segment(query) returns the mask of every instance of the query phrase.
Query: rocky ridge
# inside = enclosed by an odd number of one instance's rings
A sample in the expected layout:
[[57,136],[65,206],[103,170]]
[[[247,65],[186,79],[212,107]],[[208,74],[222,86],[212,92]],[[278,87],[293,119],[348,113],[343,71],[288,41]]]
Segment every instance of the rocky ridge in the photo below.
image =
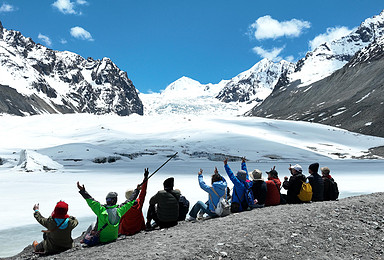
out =
[[124,116],[134,113],[143,115],[143,106],[134,85],[125,72],[121,70],[108,58],[97,60],[90,58],[86,59],[77,54],[66,51],[55,51],[36,43],[30,38],[24,37],[20,32],[6,29],[0,24],[0,113],[4,113],[23,116],[46,113],[83,113],[104,114],[113,113]]

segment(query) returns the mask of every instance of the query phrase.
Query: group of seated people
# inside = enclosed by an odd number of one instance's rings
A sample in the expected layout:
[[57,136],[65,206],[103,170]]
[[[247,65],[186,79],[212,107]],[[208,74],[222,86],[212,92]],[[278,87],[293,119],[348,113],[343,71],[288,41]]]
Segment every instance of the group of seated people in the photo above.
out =
[[[230,202],[230,211],[234,213],[252,209],[288,203],[302,203],[298,196],[303,183],[308,181],[312,187],[313,194],[312,201],[336,200],[338,195],[337,185],[332,178],[328,167],[321,168],[322,177],[318,173],[319,167],[318,163],[311,164],[308,169],[310,175],[306,178],[302,172],[302,167],[297,164],[288,168],[291,173],[290,178],[284,176],[283,188],[287,190],[287,194],[280,194],[281,182],[274,166],[268,173],[268,179],[264,181],[260,170],[256,169],[249,173],[246,164],[246,159],[242,157],[241,168],[235,175],[228,165],[228,160],[224,159],[224,167],[227,175],[233,184],[233,190],[231,195],[225,177],[220,175],[216,167],[211,178],[211,187],[203,181],[203,170],[198,171],[198,181],[201,188],[209,194],[206,202],[199,201],[190,209],[188,220],[193,221],[199,218],[210,218],[220,216],[215,212],[221,197]],[[145,169],[143,182],[134,190],[128,190],[125,195],[127,200],[123,204],[117,205],[117,192],[109,192],[106,197],[106,204],[102,204],[94,199],[86,190],[84,185],[77,184],[80,193],[97,217],[97,221],[83,234],[81,242],[90,246],[100,243],[106,243],[114,241],[121,235],[133,235],[143,230],[152,230],[158,227],[167,228],[177,225],[178,221],[185,221],[189,208],[189,201],[181,195],[180,190],[174,189],[174,178],[168,178],[163,182],[164,190],[159,191],[150,199],[146,222],[142,212],[148,184],[148,169]],[[45,218],[39,213],[39,204],[33,205],[34,216],[39,223],[48,229],[44,231],[42,243],[33,242],[34,252],[47,254],[58,253],[73,247],[73,241],[71,237],[71,232],[78,224],[76,218],[68,215],[68,204],[60,200],[49,218]]]

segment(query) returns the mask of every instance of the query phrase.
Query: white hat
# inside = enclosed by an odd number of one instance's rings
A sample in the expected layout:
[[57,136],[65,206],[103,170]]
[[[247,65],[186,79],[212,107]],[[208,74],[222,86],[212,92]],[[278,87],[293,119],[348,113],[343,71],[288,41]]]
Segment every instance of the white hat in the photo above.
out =
[[295,164],[295,165],[290,168],[292,168],[301,173],[302,172],[302,168],[299,164]]

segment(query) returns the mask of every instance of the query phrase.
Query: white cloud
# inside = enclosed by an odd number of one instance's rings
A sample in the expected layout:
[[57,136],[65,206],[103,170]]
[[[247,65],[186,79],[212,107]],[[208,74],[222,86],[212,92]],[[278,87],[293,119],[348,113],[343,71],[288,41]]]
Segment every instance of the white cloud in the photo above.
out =
[[87,1],[83,0],[77,0],[77,4],[82,5],[86,5],[89,3]]
[[49,37],[40,33],[39,32],[38,39],[39,39],[49,47],[52,45],[52,42]]
[[333,28],[327,28],[326,33],[318,35],[314,39],[309,42],[309,46],[312,51],[322,44],[326,42],[332,42],[332,41],[343,37],[351,33],[353,29],[349,29],[346,27],[335,27]]
[[60,42],[62,44],[66,44],[67,42],[67,40],[65,39],[61,39]]
[[94,41],[94,40],[89,32],[82,28],[82,27],[77,26],[70,29],[70,33],[73,37],[84,40]]
[[287,56],[285,59],[285,60],[290,62],[294,62],[295,60],[294,56],[290,55],[291,56]]
[[257,46],[252,49],[254,53],[255,53],[262,57],[262,58],[266,58],[268,59],[276,62],[282,60],[282,59],[279,55],[283,50],[286,47],[284,46],[280,48],[274,48],[271,50],[266,50],[259,46]]
[[4,3],[0,6],[0,13],[5,12],[10,12],[15,11],[15,8],[11,5]]
[[77,14],[77,13],[74,9],[75,4],[69,0],[56,0],[52,5],[58,9],[61,12],[65,14]]
[[267,15],[257,19],[253,24],[249,27],[254,36],[257,40],[268,39],[274,39],[285,36],[288,37],[297,37],[301,34],[303,30],[311,26],[310,22],[301,20],[293,19],[289,21],[284,21],[280,22],[274,19],[271,16]]

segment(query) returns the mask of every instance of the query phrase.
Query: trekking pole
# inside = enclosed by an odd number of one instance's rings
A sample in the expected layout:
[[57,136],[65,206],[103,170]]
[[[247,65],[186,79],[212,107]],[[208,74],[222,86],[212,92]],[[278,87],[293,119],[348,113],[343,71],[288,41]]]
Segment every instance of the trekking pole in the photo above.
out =
[[145,182],[151,177],[158,171],[167,163],[179,153],[177,152],[173,155],[159,167],[150,175],[139,185],[143,185],[144,183]]

